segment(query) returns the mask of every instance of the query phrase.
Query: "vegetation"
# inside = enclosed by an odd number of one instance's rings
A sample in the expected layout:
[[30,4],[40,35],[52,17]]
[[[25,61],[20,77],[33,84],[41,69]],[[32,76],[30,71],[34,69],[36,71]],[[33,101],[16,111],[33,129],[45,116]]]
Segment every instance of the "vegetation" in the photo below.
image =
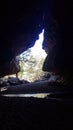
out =
[[45,57],[43,57],[42,53],[39,57],[39,55],[33,55],[32,50],[31,52],[31,48],[29,49],[25,52],[17,57],[18,61],[19,59],[20,69],[20,73],[19,71],[18,76],[20,79],[24,79],[30,81],[28,82],[33,82],[33,81],[41,79],[42,75],[43,77],[45,73],[42,71],[42,67],[45,59]]

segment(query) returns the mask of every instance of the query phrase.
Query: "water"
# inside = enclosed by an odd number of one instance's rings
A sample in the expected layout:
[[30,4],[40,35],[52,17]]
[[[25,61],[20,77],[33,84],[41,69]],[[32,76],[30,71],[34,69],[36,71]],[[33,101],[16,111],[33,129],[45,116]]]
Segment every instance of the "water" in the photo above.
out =
[[48,93],[40,93],[36,94],[5,94],[1,96],[8,97],[30,97],[39,98],[43,98],[48,97],[46,96],[51,94]]

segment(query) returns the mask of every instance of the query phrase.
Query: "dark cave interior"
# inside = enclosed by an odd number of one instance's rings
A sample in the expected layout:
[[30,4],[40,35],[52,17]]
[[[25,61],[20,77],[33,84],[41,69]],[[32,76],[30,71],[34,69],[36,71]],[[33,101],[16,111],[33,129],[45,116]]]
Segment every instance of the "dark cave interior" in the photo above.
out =
[[[63,75],[66,81],[66,85],[62,87],[62,84],[50,83],[45,82],[43,83],[38,83],[22,86],[15,87],[13,86],[8,88],[8,91],[0,92],[0,129],[2,126],[2,130],[11,130],[15,129],[28,130],[30,129],[35,130],[46,130],[44,129],[51,130],[58,130],[73,129],[73,74],[73,6],[72,2],[63,0],[42,0],[44,1],[30,0],[24,1],[20,0],[22,1],[7,1],[1,5],[0,18],[0,77],[4,76],[8,74],[12,74],[12,73],[9,67],[10,63],[12,60],[14,58],[19,54],[24,51],[33,46],[36,39],[38,39],[38,33],[39,35],[41,31],[44,27],[45,32],[44,33],[44,38],[43,47],[46,51],[48,55],[44,63],[44,65],[42,69],[45,71],[51,72]],[[13,97],[15,98],[9,97],[3,97],[2,94],[7,93],[13,93],[15,94],[20,92],[21,93],[32,93],[35,91],[36,93],[43,92],[49,92],[55,94],[53,96],[42,99],[33,98],[33,97],[29,98]],[[61,98],[59,100],[58,96],[59,97],[62,92]],[[71,98],[66,98],[68,96]],[[32,86],[32,89],[29,87]]]

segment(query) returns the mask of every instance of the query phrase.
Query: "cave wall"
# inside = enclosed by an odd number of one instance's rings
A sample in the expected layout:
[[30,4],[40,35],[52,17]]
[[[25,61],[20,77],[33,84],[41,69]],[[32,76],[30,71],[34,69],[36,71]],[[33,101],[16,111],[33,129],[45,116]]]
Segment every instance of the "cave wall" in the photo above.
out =
[[54,0],[53,3],[52,9],[50,15],[49,14],[46,21],[45,30],[45,39],[43,44],[43,48],[46,49],[47,53],[49,53],[45,61],[44,65],[43,70],[48,71],[53,71],[58,73],[67,72],[67,73],[72,72],[73,60],[73,5],[71,1],[67,1],[69,2],[63,0],[59,1],[58,0]]
[[44,15],[44,2],[42,2],[42,6],[41,7],[41,2],[33,1],[35,0],[29,1],[24,0],[26,1],[21,0],[20,2],[16,1],[12,1],[12,2],[7,1],[6,3],[3,3],[1,11],[0,20],[0,75],[4,75],[9,72],[6,71],[9,71],[8,67],[12,59],[16,56],[20,54],[24,51],[28,49],[28,48],[33,46],[35,42],[36,39],[38,39],[38,36],[40,32],[41,32],[44,27],[44,21],[43,23]]

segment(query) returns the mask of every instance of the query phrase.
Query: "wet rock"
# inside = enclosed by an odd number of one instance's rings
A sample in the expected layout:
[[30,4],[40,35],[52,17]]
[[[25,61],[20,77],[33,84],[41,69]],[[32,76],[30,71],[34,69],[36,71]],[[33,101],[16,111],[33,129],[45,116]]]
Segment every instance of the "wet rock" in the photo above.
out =
[[10,86],[15,85],[13,86],[17,85],[30,83],[26,80],[21,80],[17,78],[11,77],[10,77],[6,79],[1,78],[0,81],[0,87]]
[[19,80],[20,84],[25,84],[30,83],[26,80]]
[[19,79],[18,78],[10,77],[8,79],[8,83],[10,83],[10,85],[16,85],[20,84]]
[[1,87],[8,86],[11,84],[7,82],[7,80],[0,79],[0,85]]
[[26,80],[21,80],[17,78],[11,77],[8,78],[8,83],[10,83],[10,85],[16,85],[30,83]]

